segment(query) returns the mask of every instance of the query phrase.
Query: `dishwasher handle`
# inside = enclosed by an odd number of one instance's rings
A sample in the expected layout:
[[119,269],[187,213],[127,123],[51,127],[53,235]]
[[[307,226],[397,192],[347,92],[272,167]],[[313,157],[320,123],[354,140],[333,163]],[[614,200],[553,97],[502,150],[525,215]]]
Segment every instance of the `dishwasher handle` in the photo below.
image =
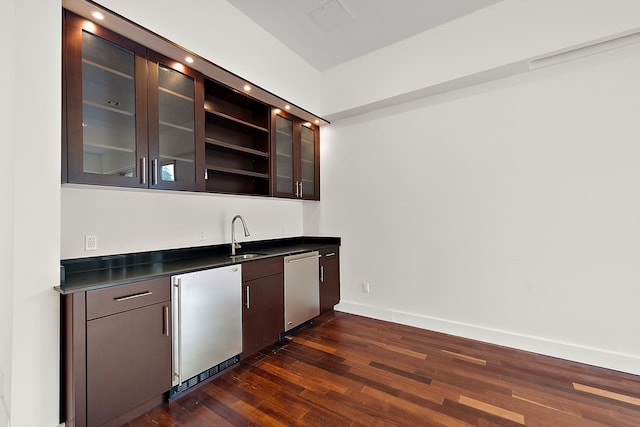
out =
[[293,263],[301,261],[304,261],[312,259],[321,258],[321,255],[314,255],[308,257],[292,259],[285,259],[285,262],[288,263]]

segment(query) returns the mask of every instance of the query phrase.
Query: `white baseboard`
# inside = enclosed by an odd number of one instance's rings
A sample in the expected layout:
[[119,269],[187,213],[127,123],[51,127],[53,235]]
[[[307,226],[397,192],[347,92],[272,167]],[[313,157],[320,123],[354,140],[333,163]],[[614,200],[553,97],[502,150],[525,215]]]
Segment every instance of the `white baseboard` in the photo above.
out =
[[343,312],[425,329],[476,340],[518,349],[586,364],[633,374],[640,375],[640,356],[625,354],[532,336],[494,329],[416,314],[397,311],[342,301],[334,309]]

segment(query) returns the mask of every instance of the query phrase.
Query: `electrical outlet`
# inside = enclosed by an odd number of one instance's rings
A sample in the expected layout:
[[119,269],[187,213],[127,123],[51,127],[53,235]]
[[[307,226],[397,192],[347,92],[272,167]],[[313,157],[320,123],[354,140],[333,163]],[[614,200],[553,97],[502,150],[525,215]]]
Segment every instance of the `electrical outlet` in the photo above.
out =
[[98,249],[97,235],[85,235],[85,251],[94,251]]
[[363,282],[362,285],[362,292],[366,293],[370,293],[370,284],[367,282]]

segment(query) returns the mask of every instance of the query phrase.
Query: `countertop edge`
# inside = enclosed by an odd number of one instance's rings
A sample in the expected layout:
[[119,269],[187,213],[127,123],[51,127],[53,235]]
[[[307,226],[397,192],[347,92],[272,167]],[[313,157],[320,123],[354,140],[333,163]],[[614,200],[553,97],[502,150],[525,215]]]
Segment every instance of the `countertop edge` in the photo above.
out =
[[276,239],[240,242],[243,248],[238,253],[261,253],[258,257],[245,260],[233,260],[229,258],[229,243],[191,248],[182,248],[136,253],[61,260],[61,282],[53,289],[62,295],[99,289],[163,277],[169,277],[176,274],[256,261],[279,256],[284,256],[327,247],[341,245],[341,237],[301,236]]

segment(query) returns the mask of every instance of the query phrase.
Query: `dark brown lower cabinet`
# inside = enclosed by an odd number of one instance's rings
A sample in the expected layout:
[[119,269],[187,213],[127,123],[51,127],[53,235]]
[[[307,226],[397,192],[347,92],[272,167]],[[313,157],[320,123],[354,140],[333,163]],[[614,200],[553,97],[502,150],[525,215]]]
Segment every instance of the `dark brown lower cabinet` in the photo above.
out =
[[243,264],[243,313],[242,317],[243,325],[243,345],[242,358],[246,357],[276,342],[283,331],[284,321],[284,278],[283,267],[284,261],[281,256],[273,259],[259,260]]
[[60,421],[78,427],[119,426],[161,403],[165,394],[171,387],[171,326],[170,279],[167,277],[67,295],[62,298],[63,321],[62,330],[64,403]]
[[170,312],[170,303],[166,302],[136,309],[100,318],[87,322],[87,413],[88,425],[101,425],[167,391],[171,386],[171,348],[168,328]]
[[319,260],[320,270],[320,313],[324,313],[333,310],[334,306],[340,301],[340,275],[339,252],[339,246],[322,249],[320,253],[321,256]]

